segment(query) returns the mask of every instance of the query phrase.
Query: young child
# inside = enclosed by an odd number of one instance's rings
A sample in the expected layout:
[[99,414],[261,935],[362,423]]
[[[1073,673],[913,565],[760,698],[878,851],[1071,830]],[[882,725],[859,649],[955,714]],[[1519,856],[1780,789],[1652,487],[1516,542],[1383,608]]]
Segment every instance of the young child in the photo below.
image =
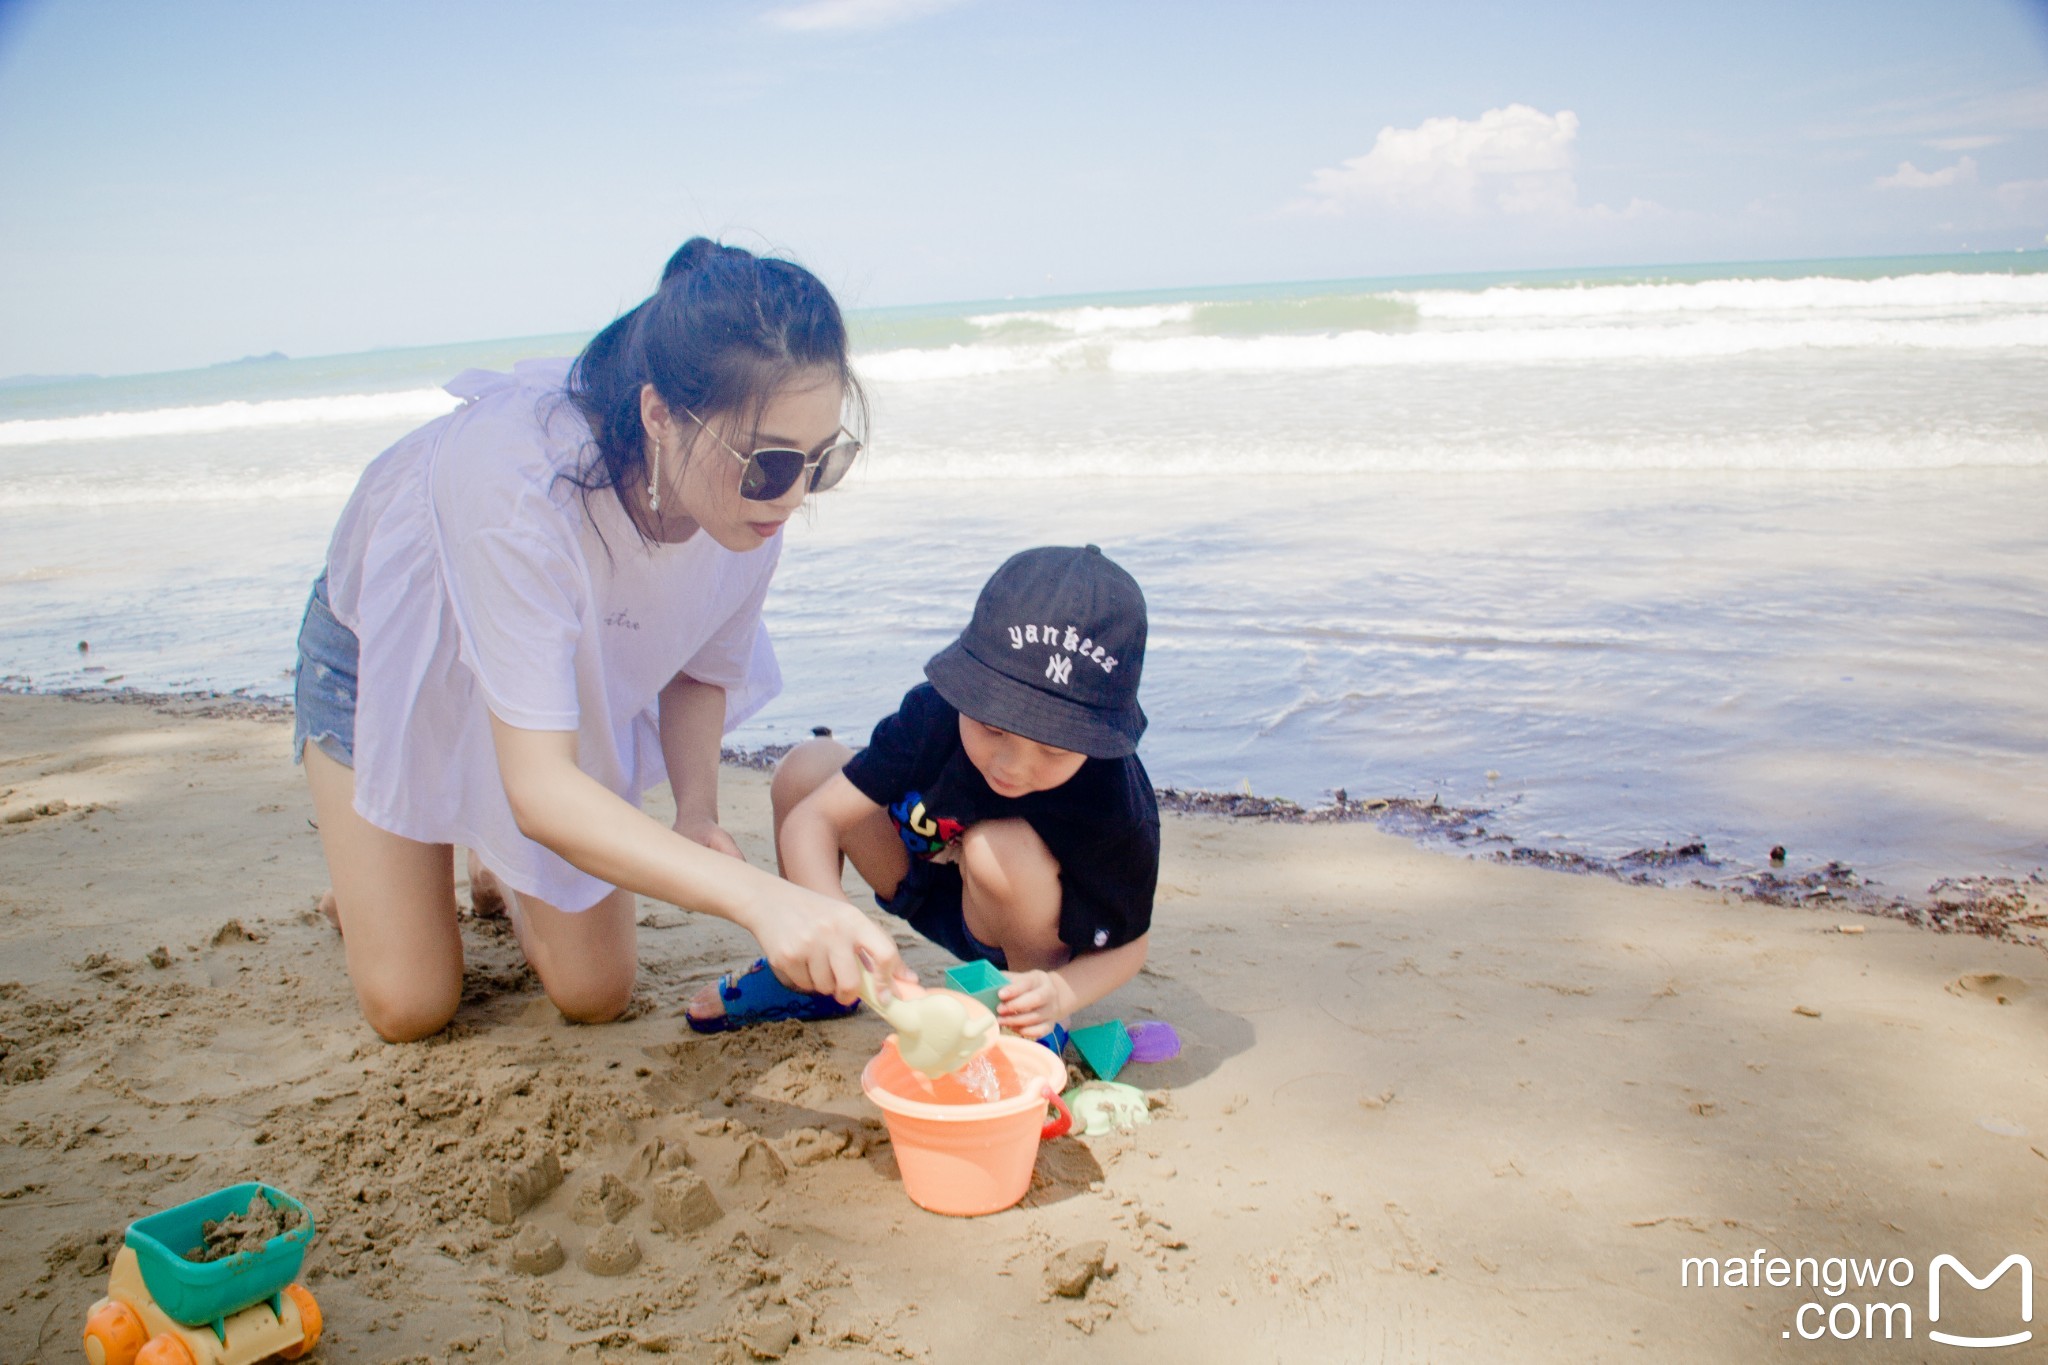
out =
[[[1145,961],[1159,855],[1158,813],[1149,777],[1134,752],[1147,723],[1137,699],[1148,625],[1143,594],[1131,576],[1092,546],[1028,549],[1005,562],[983,588],[965,633],[926,664],[926,675],[858,753],[831,739],[810,740],[783,757],[771,789],[781,870],[790,881],[823,894],[840,896],[842,859],[849,858],[884,908],[963,960],[985,960],[1009,973],[998,1016],[1003,1026],[1057,1048],[1065,1041],[1061,1021],[1130,981]],[[717,1032],[773,1018],[834,1018],[853,1007],[790,989],[761,963],[693,1000],[689,1023],[700,1032]]]

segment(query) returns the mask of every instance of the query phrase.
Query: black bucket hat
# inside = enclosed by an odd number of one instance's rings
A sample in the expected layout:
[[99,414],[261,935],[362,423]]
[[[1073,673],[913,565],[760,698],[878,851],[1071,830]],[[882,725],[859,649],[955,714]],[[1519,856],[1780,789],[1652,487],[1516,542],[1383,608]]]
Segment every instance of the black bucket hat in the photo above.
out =
[[1146,601],[1136,581],[1092,544],[1082,547],[1041,547],[1021,552],[1002,564],[981,591],[968,627],[957,640],[928,661],[924,673],[947,703],[972,718],[1047,745],[1098,758],[1118,758],[1133,754],[1148,722],[1137,700],[1147,633]]

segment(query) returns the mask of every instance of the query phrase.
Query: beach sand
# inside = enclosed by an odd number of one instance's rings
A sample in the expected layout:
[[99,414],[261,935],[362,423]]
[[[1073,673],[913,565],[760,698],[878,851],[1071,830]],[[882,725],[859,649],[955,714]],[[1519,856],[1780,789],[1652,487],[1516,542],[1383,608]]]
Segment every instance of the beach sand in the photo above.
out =
[[[1791,1337],[1801,1303],[1909,1303],[1917,1339],[1857,1356],[1923,1358],[1928,1260],[1949,1251],[1981,1274],[2013,1251],[2048,1273],[2048,959],[2038,950],[1817,908],[1789,909],[1432,853],[1361,825],[1294,826],[1170,816],[1151,964],[1127,991],[1083,1017],[1170,1020],[1187,1044],[1182,1058],[1125,1073],[1166,1100],[1151,1124],[1125,1134],[1047,1143],[1024,1205],[982,1220],[943,1219],[910,1205],[857,1073],[885,1036],[873,1017],[699,1039],[679,1018],[690,990],[749,955],[742,935],[667,906],[643,907],[641,991],[626,1022],[571,1027],[550,1008],[500,923],[466,920],[467,990],[456,1024],[426,1044],[385,1046],[358,1018],[334,932],[312,911],[326,876],[285,723],[169,708],[0,695],[0,1285],[0,1360],[75,1361],[85,1311],[103,1290],[109,1241],[132,1219],[230,1182],[259,1177],[307,1201],[320,1225],[306,1275],[326,1314],[325,1360],[974,1359],[1388,1360],[1803,1359],[1847,1349]],[[1904,1257],[1918,1274],[1904,1289],[1681,1288],[1682,1257],[1749,1258]],[[764,775],[727,770],[723,818],[756,864],[770,864]],[[2012,1276],[1979,1295],[1946,1285],[1942,1329],[2013,1330],[2018,1292]],[[721,1216],[683,1235],[655,1227],[656,1186],[684,1190],[701,1177]],[[1099,1241],[1104,1269],[1077,1299],[1047,1293],[1048,1264]],[[539,1277],[513,1269],[551,1234],[567,1264]],[[907,957],[931,981],[948,962],[922,945]]]

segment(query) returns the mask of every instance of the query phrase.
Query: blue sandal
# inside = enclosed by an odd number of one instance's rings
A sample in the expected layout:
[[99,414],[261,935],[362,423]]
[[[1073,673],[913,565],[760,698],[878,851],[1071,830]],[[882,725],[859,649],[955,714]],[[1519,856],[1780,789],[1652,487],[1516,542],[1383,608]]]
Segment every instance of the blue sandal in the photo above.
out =
[[691,1030],[703,1034],[716,1034],[779,1020],[821,1021],[844,1017],[859,1010],[859,1001],[842,1005],[831,995],[800,992],[784,984],[769,967],[764,957],[740,974],[726,973],[719,981],[718,990],[725,1012],[716,1018],[702,1019],[686,1013],[685,1018]]

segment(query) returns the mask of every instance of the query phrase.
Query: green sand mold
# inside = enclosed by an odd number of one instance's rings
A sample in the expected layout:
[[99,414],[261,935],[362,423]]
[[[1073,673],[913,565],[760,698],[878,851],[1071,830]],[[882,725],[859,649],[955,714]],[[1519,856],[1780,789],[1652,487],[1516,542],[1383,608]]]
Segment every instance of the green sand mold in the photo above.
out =
[[1137,1126],[1151,1122],[1150,1107],[1142,1091],[1125,1083],[1098,1080],[1085,1082],[1072,1088],[1062,1097],[1072,1114],[1076,1132],[1088,1136],[1098,1136],[1114,1131],[1128,1131]]
[[1097,1077],[1105,1081],[1113,1081],[1133,1055],[1134,1045],[1126,1025],[1120,1019],[1071,1031],[1070,1040]]
[[1000,1009],[999,990],[1008,983],[1008,977],[986,961],[976,960],[947,970],[946,978],[950,987],[979,1001],[993,1013]]

